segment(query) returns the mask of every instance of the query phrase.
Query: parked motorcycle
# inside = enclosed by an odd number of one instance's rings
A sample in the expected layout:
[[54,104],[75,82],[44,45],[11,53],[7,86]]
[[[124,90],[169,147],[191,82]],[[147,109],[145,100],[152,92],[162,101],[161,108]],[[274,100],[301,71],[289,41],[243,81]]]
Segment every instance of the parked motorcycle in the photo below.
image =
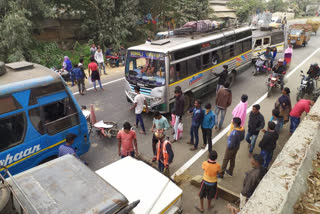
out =
[[60,70],[55,67],[53,67],[50,69],[57,73],[63,78],[65,82],[67,82],[71,81],[69,72],[63,69],[60,69]]
[[253,75],[257,75],[259,73],[265,73],[270,72],[271,68],[270,68],[267,66],[271,64],[270,63],[268,59],[267,59],[262,55],[260,55],[257,59],[255,63],[255,69],[253,73]]
[[275,88],[281,88],[281,85],[280,74],[276,73],[273,73],[268,77],[267,82],[267,96],[268,98],[271,94],[272,89]]
[[310,75],[305,75],[301,69],[301,77],[302,77],[300,85],[298,89],[298,91],[296,99],[298,101],[303,98],[305,94],[312,95],[315,89],[314,83],[314,79],[309,76]]
[[107,63],[105,63],[110,65],[110,67],[116,67],[118,63],[117,63],[119,59],[119,57],[117,56],[106,56],[106,59]]

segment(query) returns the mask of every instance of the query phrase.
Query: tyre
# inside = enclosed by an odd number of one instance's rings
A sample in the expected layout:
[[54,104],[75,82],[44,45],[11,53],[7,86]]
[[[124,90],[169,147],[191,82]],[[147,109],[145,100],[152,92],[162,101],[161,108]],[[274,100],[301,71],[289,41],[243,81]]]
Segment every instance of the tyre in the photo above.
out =
[[234,83],[236,78],[236,72],[234,69],[230,75],[229,75],[227,80],[230,84],[230,88]]
[[267,88],[267,97],[270,97],[272,89],[273,88],[268,85]]
[[304,97],[305,93],[302,89],[301,91],[298,92],[296,99],[298,101]]
[[185,94],[184,97],[184,112],[187,112],[193,103],[195,98],[194,97],[193,93],[191,92],[189,92]]

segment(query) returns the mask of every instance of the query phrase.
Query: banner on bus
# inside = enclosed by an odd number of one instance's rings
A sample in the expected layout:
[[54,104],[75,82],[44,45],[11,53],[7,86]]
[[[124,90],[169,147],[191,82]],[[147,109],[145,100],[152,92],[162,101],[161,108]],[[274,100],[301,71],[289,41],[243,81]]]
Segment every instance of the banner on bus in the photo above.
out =
[[149,59],[164,60],[165,56],[165,54],[161,53],[148,52],[142,51],[130,51],[129,54],[130,57],[137,58],[145,58]]

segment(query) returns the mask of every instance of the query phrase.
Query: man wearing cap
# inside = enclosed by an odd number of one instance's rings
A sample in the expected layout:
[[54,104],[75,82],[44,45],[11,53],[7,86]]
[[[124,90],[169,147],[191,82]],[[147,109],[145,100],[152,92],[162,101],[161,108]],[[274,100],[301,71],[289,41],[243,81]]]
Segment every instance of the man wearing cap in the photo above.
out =
[[173,153],[170,141],[165,139],[165,135],[163,132],[159,131],[157,131],[156,133],[155,131],[155,136],[158,140],[157,147],[157,154],[158,168],[160,172],[169,177],[170,175],[169,170],[169,166],[172,162],[174,157],[174,153]]
[[216,94],[220,88],[223,87],[223,86],[227,79],[228,75],[228,65],[223,65],[223,69],[224,68],[222,72],[218,74],[216,73],[212,73],[217,77],[219,77],[218,84],[217,82]]

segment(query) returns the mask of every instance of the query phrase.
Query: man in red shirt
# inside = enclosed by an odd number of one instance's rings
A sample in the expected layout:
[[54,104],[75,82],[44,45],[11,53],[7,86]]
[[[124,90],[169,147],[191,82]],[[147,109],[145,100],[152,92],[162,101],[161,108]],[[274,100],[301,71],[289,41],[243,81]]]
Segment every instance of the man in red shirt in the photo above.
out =
[[292,110],[291,109],[290,116],[290,135],[293,133],[298,126],[300,122],[300,118],[303,112],[309,113],[310,109],[314,104],[315,100],[311,100],[301,99],[301,100],[297,102]]
[[118,140],[118,153],[121,158],[123,158],[129,155],[133,157],[136,155],[134,154],[138,155],[138,151],[136,135],[135,131],[131,130],[131,126],[130,123],[126,122],[125,122],[123,126],[123,130],[119,131],[117,136]]

